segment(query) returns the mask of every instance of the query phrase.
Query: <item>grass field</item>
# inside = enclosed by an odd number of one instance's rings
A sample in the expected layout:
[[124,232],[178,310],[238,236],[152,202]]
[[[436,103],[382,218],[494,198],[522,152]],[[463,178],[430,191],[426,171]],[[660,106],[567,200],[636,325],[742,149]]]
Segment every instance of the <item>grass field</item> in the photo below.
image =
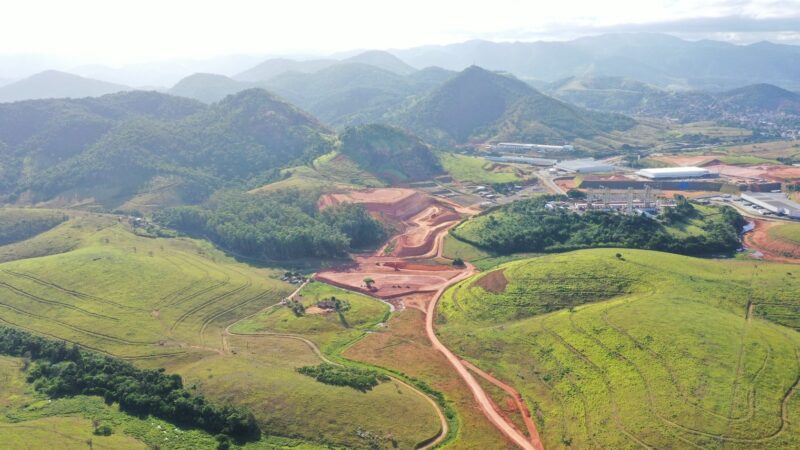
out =
[[[431,404],[404,386],[387,383],[366,394],[351,389],[321,384],[293,369],[322,361],[314,350],[300,341],[275,337],[231,337],[225,346],[223,331],[228,325],[277,303],[295,288],[278,279],[283,270],[258,268],[236,262],[201,240],[150,238],[135,235],[114,216],[81,214],[60,225],[25,242],[0,247],[6,261],[0,265],[0,322],[43,335],[75,342],[91,349],[125,358],[143,367],[164,367],[183,376],[188,387],[195,383],[210,399],[251,407],[266,436],[283,436],[325,445],[367,447],[368,441],[356,434],[359,428],[379,436],[388,447],[393,439],[407,449],[436,433],[439,424]],[[374,300],[353,299],[352,310],[345,314],[351,328],[324,328],[339,326],[336,321],[319,323],[322,331],[296,329],[291,332],[308,333],[310,338],[351,339],[355,329],[384,319],[386,306]],[[404,412],[408,419],[399,427],[390,412]],[[268,438],[249,446],[267,446]]]
[[461,181],[487,184],[512,182],[521,180],[516,169],[512,166],[494,163],[483,158],[449,153],[440,153],[439,158],[443,168],[448,173],[456,180]]
[[514,385],[530,404],[546,448],[629,448],[641,446],[659,448],[796,448],[800,443],[800,430],[795,424],[800,408],[795,392],[800,375],[800,335],[790,327],[800,327],[795,318],[800,302],[796,294],[799,274],[795,266],[737,261],[704,260],[662,253],[634,250],[594,249],[512,262],[467,280],[448,290],[443,298],[437,328],[444,342],[457,353]]
[[382,187],[386,185],[369,172],[365,171],[350,159],[336,152],[332,152],[315,159],[310,165],[296,167],[283,170],[287,178],[258,188],[257,191],[269,191],[292,188],[303,189],[319,189],[325,191],[363,187]]
[[466,242],[460,240],[448,234],[443,241],[443,256],[448,259],[460,258],[466,261],[470,262],[482,271],[488,270],[504,263],[519,259],[532,257],[537,255],[528,253],[524,253],[508,255],[495,255]]
[[782,224],[769,229],[768,233],[771,238],[783,241],[800,246],[800,224],[790,223]]

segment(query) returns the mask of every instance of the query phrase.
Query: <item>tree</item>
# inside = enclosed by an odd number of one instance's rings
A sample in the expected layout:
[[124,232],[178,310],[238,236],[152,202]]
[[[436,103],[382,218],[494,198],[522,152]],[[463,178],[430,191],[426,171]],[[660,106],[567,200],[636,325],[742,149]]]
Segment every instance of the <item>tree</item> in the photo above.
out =
[[452,265],[457,267],[461,267],[465,266],[465,264],[462,258],[458,257],[457,257],[453,260]]
[[365,277],[363,280],[363,281],[368,289],[372,290],[375,282],[371,277]]
[[574,188],[570,188],[566,193],[569,198],[577,200],[581,199],[585,199],[588,195],[584,192]]

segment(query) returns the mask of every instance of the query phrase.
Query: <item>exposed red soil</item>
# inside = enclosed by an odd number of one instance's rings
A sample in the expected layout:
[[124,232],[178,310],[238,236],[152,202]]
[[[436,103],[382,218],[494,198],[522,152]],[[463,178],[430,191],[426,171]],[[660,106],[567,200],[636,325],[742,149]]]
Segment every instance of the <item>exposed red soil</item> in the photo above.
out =
[[766,179],[778,181],[786,181],[796,179],[800,179],[800,167],[794,167],[768,164],[749,166],[738,166],[723,164],[713,164],[705,167],[711,171],[729,177],[747,179]]
[[[523,417],[530,437],[524,435],[502,414],[496,412],[491,400],[454,354],[437,339],[433,327],[433,318],[437,301],[447,287],[474,274],[476,269],[470,264],[458,269],[447,264],[432,271],[428,264],[409,262],[409,258],[429,258],[441,256],[444,237],[449,229],[460,221],[460,213],[471,213],[475,212],[446,200],[435,198],[407,189],[376,189],[345,194],[330,194],[320,200],[320,207],[351,201],[364,204],[370,212],[400,221],[402,231],[385,246],[373,255],[365,255],[357,257],[354,265],[319,272],[315,275],[316,279],[342,288],[360,292],[383,299],[407,299],[412,308],[425,310],[425,333],[435,350],[441,353],[466,383],[484,414],[494,426],[518,446],[526,450],[542,449],[542,445],[529,413],[522,402],[522,398],[509,386],[491,377],[489,381],[496,384],[513,396],[519,411],[524,411]],[[369,286],[363,281],[368,278],[372,279]]]
[[775,239],[769,235],[769,229],[780,224],[779,223],[762,220],[754,219],[755,228],[744,236],[744,246],[749,249],[761,253],[764,260],[787,263],[800,263],[800,246],[793,243]]
[[323,195],[317,204],[321,208],[346,203],[356,203],[364,205],[367,210],[378,215],[385,215],[398,220],[405,220],[414,216],[433,203],[433,199],[412,189],[400,188],[378,188],[353,191],[346,193],[332,193]]
[[505,292],[508,282],[504,274],[504,269],[491,272],[477,280],[474,284],[489,292],[496,293],[500,293]]

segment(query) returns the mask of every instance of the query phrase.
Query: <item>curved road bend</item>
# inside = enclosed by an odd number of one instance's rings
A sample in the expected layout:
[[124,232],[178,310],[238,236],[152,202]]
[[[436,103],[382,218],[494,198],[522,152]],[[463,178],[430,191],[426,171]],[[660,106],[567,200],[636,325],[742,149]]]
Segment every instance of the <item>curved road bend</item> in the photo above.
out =
[[439,299],[447,288],[458,282],[467,278],[475,273],[474,267],[468,264],[468,269],[435,292],[434,296],[429,303],[426,315],[426,333],[434,348],[442,353],[458,373],[468,386],[483,412],[492,424],[523,450],[544,450],[538,436],[533,436],[534,442],[529,441],[528,438],[511,425],[494,409],[493,404],[486,393],[473,376],[461,363],[459,358],[440,342],[434,331],[433,320]]

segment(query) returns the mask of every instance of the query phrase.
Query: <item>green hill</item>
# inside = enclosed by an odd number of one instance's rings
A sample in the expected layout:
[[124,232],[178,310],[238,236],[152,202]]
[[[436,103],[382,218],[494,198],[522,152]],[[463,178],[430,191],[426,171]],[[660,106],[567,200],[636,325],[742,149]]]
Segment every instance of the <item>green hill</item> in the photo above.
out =
[[[798,299],[789,287],[798,284],[795,266],[735,261],[714,261],[640,250],[601,249],[580,251],[512,262],[459,283],[446,292],[440,304],[437,331],[446,345],[463,357],[519,389],[534,418],[545,448],[713,448],[752,449],[796,448],[800,442],[800,428],[795,423],[800,411],[796,390],[800,371],[798,323]],[[614,256],[621,251],[623,260]]]
[[28,202],[54,199],[84,199],[108,207],[115,207],[147,190],[155,178],[172,177],[171,186],[185,202],[199,201],[214,190],[225,185],[246,182],[252,178],[268,177],[282,167],[311,159],[330,150],[332,135],[314,118],[263,90],[254,89],[238,93],[210,106],[185,99],[152,92],[136,92],[106,96],[96,99],[35,101],[0,105],[0,158],[4,173],[1,195],[4,199]]
[[543,95],[525,83],[510,76],[488,71],[473,65],[453,77],[394,117],[392,121],[410,129],[431,142],[450,144],[506,140],[529,140],[560,143],[580,137],[588,138],[604,132],[632,127],[636,122],[623,116],[590,112]]
[[52,70],[38,73],[27,78],[0,87],[0,103],[35,99],[58,98],[73,98],[96,97],[117,92],[131,90],[127,86],[86,78],[68,73]]
[[210,104],[221,100],[227,96],[237,93],[250,88],[257,87],[257,83],[245,82],[237,81],[222,75],[199,73],[183,78],[168,91],[169,94],[179,96],[195,99]]
[[345,155],[365,169],[382,179],[392,182],[399,182],[423,180],[428,179],[441,173],[442,169],[437,157],[433,153],[428,145],[415,136],[401,129],[383,125],[372,124],[358,127],[347,128],[340,136],[340,152]]
[[[186,388],[220,405],[231,404],[252,411],[263,433],[261,441],[251,444],[254,448],[319,447],[369,448],[371,436],[391,436],[400,448],[413,448],[438,432],[439,421],[428,400],[408,386],[391,379],[364,393],[346,387],[324,384],[297,372],[297,368],[322,364],[324,356],[314,351],[319,345],[332,359],[338,347],[363,335],[372,325],[385,320],[386,306],[370,297],[341,293],[332,288],[310,286],[304,298],[338,296],[353,306],[330,319],[312,314],[279,323],[262,322],[261,317],[284,317],[289,308],[278,303],[297,288],[280,280],[284,270],[253,267],[228,257],[205,241],[182,238],[157,238],[139,235],[126,221],[120,222],[116,216],[74,212],[69,220],[22,243],[0,246],[0,323],[42,336],[77,343],[87,349],[125,359],[140,368],[162,368],[182,376]],[[91,419],[106,419],[105,405],[100,398],[43,401],[12,397],[13,417],[22,423],[12,428],[16,434],[38,424],[29,420],[53,416],[52,424],[63,425],[67,416],[91,432]],[[166,437],[158,430],[161,448],[217,448],[212,438],[185,429],[186,437],[172,436],[174,424]],[[109,418],[120,436],[127,430],[151,444],[153,429],[164,422],[144,417],[137,432],[134,418],[124,419],[117,414]],[[3,361],[0,357],[0,437],[9,434],[5,408],[15,391],[8,391],[8,383],[18,379],[4,377]],[[227,326],[252,315],[236,335],[224,335]],[[35,442],[55,435],[49,424],[45,432],[37,432]],[[320,421],[320,417],[347,417],[346,421]],[[66,435],[85,435],[71,429],[58,429]],[[96,438],[96,448],[115,441]],[[396,423],[397,414],[403,414],[403,424]],[[193,436],[199,439],[193,443],[186,441]]]

